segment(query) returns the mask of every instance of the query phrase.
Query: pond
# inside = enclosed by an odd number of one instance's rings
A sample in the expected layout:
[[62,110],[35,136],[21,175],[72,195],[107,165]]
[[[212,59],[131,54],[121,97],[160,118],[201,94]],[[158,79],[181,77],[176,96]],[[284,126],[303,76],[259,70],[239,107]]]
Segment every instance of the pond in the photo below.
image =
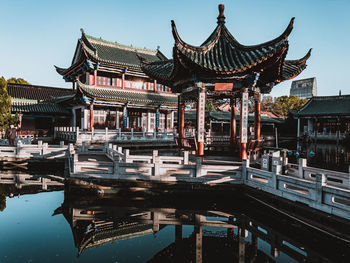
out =
[[346,262],[350,256],[349,243],[305,225],[301,222],[282,215],[273,210],[263,206],[245,195],[215,195],[217,194],[166,196],[129,196],[119,195],[107,196],[88,195],[66,190],[47,192],[29,190],[25,186],[19,190],[10,185],[0,185],[1,196],[0,217],[1,246],[0,262],[117,262],[281,262],[299,262],[303,261],[332,262]]
[[350,160],[350,149],[347,145],[343,144],[321,143],[299,143],[296,141],[281,141],[278,146],[292,150],[292,154],[288,156],[291,162],[296,162],[298,158],[306,158],[309,166],[320,168],[345,172],[349,172]]

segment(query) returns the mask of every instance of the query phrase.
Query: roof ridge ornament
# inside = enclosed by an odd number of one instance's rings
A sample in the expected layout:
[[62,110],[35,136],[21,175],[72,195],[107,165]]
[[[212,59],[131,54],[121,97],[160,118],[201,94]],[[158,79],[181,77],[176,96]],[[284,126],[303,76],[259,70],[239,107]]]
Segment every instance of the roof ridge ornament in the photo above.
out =
[[225,5],[223,4],[219,4],[218,7],[219,12],[219,16],[217,18],[218,21],[216,22],[219,24],[224,24],[225,22],[225,18],[224,13]]

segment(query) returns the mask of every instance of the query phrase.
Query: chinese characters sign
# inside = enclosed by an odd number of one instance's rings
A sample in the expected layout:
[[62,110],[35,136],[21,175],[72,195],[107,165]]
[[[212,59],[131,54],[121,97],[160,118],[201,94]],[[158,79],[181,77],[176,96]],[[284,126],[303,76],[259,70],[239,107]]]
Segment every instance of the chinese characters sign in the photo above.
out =
[[205,124],[205,89],[199,89],[197,111],[198,109],[197,128],[197,138],[198,142],[204,142]]
[[248,92],[243,92],[242,95],[242,99],[241,108],[242,106],[241,113],[241,143],[247,143],[248,139]]

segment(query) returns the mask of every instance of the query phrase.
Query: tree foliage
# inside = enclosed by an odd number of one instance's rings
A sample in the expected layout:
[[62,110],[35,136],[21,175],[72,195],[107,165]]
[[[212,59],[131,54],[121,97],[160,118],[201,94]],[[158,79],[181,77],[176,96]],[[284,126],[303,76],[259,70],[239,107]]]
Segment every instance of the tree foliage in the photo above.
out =
[[22,84],[31,84],[29,83],[25,80],[21,78],[17,78],[13,77],[11,79],[10,77],[7,81],[7,83]]
[[215,106],[214,108],[213,101],[211,99],[207,99],[205,105],[205,110],[206,112],[215,111]]
[[287,116],[289,111],[292,110],[298,110],[308,101],[305,99],[300,99],[299,97],[295,96],[285,96],[279,97],[274,100],[271,96],[268,96],[264,97],[261,104],[262,110],[262,111],[266,111],[274,113],[281,116],[285,117]]
[[0,80],[0,130],[4,130],[8,128],[11,124],[16,124],[18,121],[18,115],[14,116],[11,115],[11,98],[8,94],[7,89],[7,82],[4,77],[1,77]]
[[300,99],[299,97],[295,96],[283,96],[277,98],[275,103],[276,103],[280,111],[280,114],[283,116],[287,116],[289,111],[292,110],[298,110],[308,101],[305,99]]

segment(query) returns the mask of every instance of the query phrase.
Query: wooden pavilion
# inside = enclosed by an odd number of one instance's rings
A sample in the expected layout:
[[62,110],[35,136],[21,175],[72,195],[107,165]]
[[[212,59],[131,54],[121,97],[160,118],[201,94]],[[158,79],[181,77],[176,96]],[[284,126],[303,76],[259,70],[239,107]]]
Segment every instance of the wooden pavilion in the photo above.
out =
[[[311,50],[302,58],[298,60],[285,60],[289,48],[288,37],[293,28],[293,17],[284,32],[276,38],[268,42],[252,46],[246,46],[239,43],[231,34],[225,26],[224,5],[220,4],[216,27],[211,35],[199,46],[193,46],[183,41],[179,35],[175,23],[171,21],[173,35],[175,42],[173,49],[173,59],[152,62],[141,58],[141,67],[148,76],[167,86],[171,87],[174,92],[180,93],[178,107],[179,121],[178,126],[180,142],[185,139],[184,128],[184,106],[187,101],[195,101],[197,105],[197,127],[196,131],[197,151],[198,156],[204,156],[205,98],[218,99],[228,98],[231,102],[231,142],[235,143],[237,139],[236,126],[236,101],[240,99],[240,110],[242,118],[240,120],[240,145],[241,159],[247,159],[248,131],[247,127],[248,117],[248,98],[253,97],[255,101],[255,140],[260,141],[260,93],[270,93],[273,86],[283,81],[291,79],[300,74],[306,67],[306,61],[310,56]],[[214,83],[223,83],[220,85],[211,85]]]

